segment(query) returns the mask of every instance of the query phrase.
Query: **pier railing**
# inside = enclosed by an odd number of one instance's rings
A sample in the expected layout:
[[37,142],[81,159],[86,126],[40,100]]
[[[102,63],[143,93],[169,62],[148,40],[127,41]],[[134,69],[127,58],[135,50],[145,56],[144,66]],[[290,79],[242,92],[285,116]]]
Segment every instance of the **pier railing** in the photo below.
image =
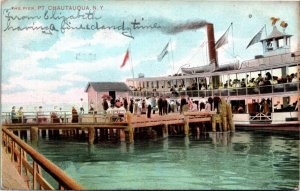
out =
[[[6,152],[11,154],[11,161],[17,163],[18,171],[20,175],[26,177],[27,183],[29,189],[38,190],[58,190],[56,189],[63,190],[82,190],[83,188],[77,183],[67,175],[67,174],[54,164],[36,151],[30,146],[4,127],[2,129],[2,143]],[[41,169],[48,173],[58,184],[58,188],[56,188],[48,182],[45,179],[42,175]],[[32,160],[32,164],[27,158],[28,154]]]

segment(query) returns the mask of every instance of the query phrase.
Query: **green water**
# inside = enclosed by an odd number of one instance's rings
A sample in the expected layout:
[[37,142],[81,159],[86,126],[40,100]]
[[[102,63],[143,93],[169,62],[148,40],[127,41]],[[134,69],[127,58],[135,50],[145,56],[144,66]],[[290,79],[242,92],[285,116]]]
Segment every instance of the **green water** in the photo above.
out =
[[211,133],[198,137],[171,137],[152,140],[137,140],[134,144],[118,143],[102,143],[89,146],[86,141],[79,141],[73,138],[50,139],[46,138],[40,139],[37,150],[60,167],[86,189],[177,189],[291,189],[295,189],[299,183],[299,137],[286,136],[247,132],[237,132],[233,133]]

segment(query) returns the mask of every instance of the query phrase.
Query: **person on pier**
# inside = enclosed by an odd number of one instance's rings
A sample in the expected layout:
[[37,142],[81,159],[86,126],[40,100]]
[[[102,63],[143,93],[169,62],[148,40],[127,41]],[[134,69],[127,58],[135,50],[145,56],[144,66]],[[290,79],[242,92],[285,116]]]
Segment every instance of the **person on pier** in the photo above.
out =
[[132,97],[130,100],[129,109],[129,111],[133,114],[134,101]]
[[37,117],[38,121],[37,119],[38,123],[42,123],[47,121],[47,117],[46,119],[42,106],[39,106],[39,109],[37,113]]
[[72,123],[78,123],[78,115],[77,111],[73,105],[72,110]]
[[16,114],[17,118],[18,118],[18,122],[21,123],[25,122],[24,121],[24,118],[23,107],[20,107]]
[[166,97],[164,97],[162,103],[163,115],[167,115],[168,113],[168,105],[169,105],[167,100]]
[[182,115],[183,111],[183,106],[187,104],[188,104],[184,95],[182,95],[180,105],[180,112]]
[[157,102],[158,104],[157,103],[159,111],[159,115],[162,115],[163,105],[163,100],[161,95]]
[[58,117],[56,109],[57,108],[55,105],[54,110],[55,111],[51,112],[51,122],[54,123],[60,123],[60,119]]
[[15,106],[13,106],[11,112],[11,117],[12,123],[17,123],[18,121],[15,109]]
[[108,103],[106,99],[103,99],[103,103],[102,103],[104,112],[105,114],[108,108],[109,108]]

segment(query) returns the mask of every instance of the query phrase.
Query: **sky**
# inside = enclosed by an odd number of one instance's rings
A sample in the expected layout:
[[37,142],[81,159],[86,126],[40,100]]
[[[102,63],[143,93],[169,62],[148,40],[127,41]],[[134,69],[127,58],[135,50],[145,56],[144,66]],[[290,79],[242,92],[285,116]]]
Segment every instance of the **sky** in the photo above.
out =
[[[230,29],[228,43],[217,50],[220,65],[234,59],[244,60],[253,59],[255,55],[262,54],[262,47],[259,42],[246,49],[247,45],[257,32],[265,25],[268,34],[272,29],[270,18],[277,17],[288,23],[286,33],[294,35],[292,39],[292,50],[299,49],[299,2],[269,2],[229,1],[111,1],[83,0],[57,1],[35,0],[22,1],[18,0],[7,0],[2,2],[2,69],[1,98],[2,105],[20,105],[59,104],[63,103],[78,104],[81,98],[87,101],[86,85],[90,82],[118,81],[125,82],[127,78],[137,77],[139,73],[143,73],[145,77],[162,76],[176,73],[183,65],[198,66],[207,64],[206,47],[206,28],[200,28],[175,32],[173,27],[184,26],[188,23],[198,23],[209,22],[214,24],[215,40],[219,39],[229,26],[234,23]],[[168,53],[161,62],[156,58],[161,52],[169,41]],[[129,49],[130,58],[124,67],[120,69],[125,53]],[[92,28],[96,23],[98,23],[98,29]],[[282,30],[278,23],[278,29]]]

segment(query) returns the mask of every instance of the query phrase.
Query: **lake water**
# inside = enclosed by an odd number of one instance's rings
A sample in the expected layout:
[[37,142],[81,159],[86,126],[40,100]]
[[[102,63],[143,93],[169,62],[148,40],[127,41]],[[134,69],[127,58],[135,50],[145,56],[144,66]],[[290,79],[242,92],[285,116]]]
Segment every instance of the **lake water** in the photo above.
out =
[[236,132],[234,133],[211,133],[198,137],[172,137],[148,140],[136,140],[134,144],[119,143],[98,143],[92,146],[88,145],[86,140],[79,141],[73,138],[60,138],[56,139],[40,138],[37,150],[61,168],[86,189],[177,189],[281,189],[295,189],[299,184],[299,136],[294,137],[253,132]]

